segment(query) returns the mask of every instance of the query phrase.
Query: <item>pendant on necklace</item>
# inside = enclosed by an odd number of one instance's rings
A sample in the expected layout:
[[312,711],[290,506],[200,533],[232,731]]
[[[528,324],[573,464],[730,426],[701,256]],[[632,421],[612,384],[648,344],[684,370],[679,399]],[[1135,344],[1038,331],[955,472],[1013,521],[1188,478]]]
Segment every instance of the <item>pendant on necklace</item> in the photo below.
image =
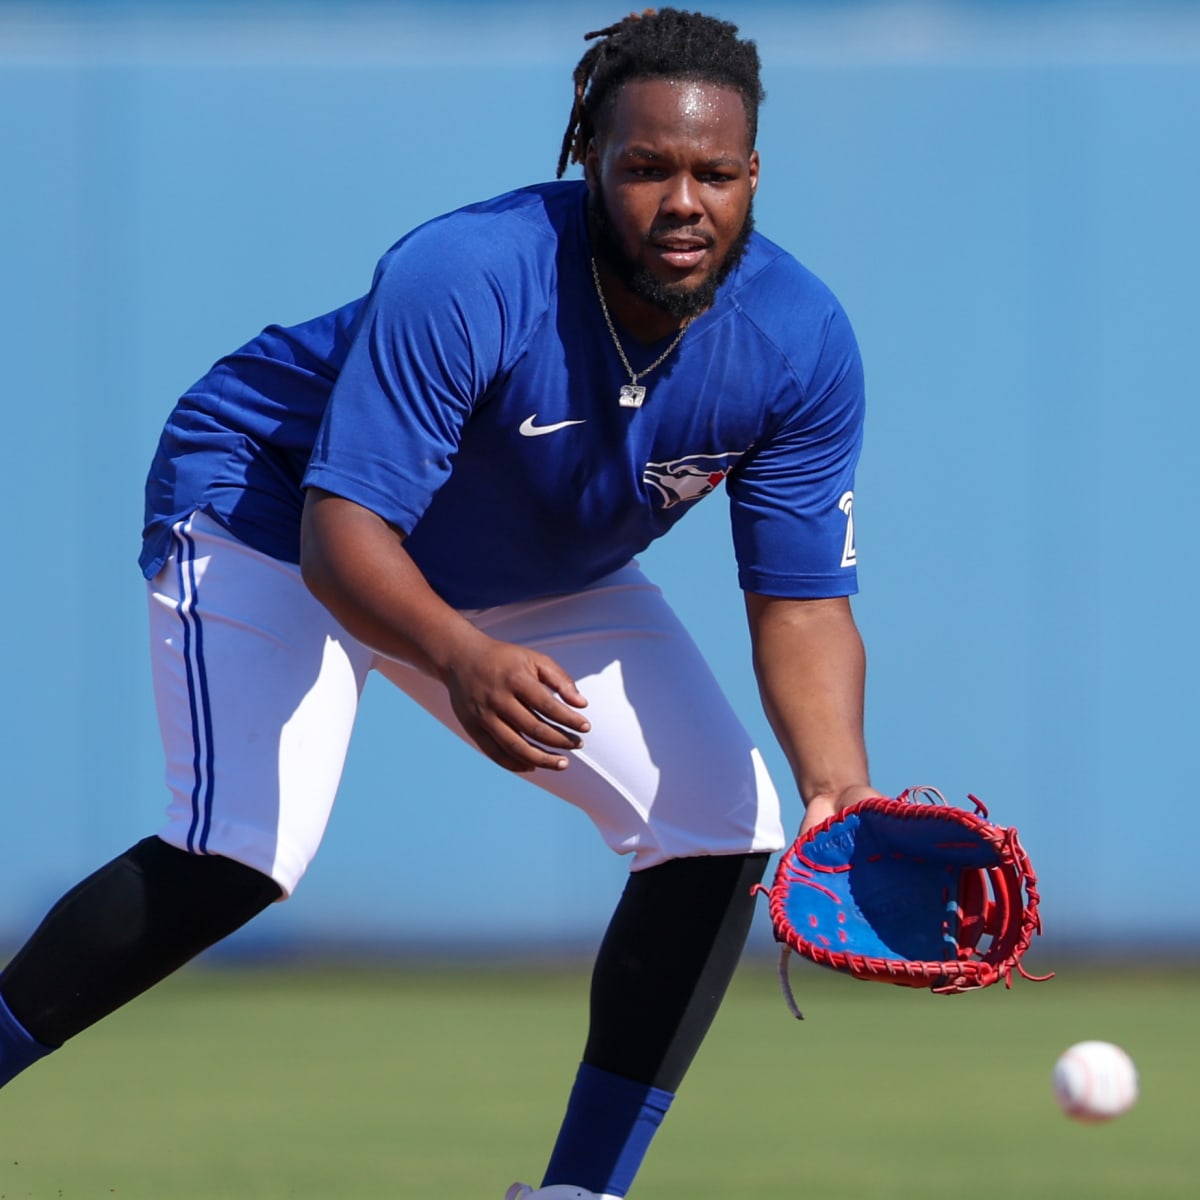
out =
[[635,384],[621,386],[619,394],[619,403],[620,407],[637,408],[642,406],[645,398],[647,389],[643,386]]

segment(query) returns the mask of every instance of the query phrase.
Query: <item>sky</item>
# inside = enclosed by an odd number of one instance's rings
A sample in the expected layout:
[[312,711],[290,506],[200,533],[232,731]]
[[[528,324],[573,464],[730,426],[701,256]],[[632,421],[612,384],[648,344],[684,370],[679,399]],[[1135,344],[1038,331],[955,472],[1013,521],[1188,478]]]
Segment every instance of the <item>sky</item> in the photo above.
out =
[[[1196,708],[1196,343],[1200,192],[1200,12],[1180,3],[718,3],[708,7],[758,41],[765,68],[757,226],[825,279],[851,314],[866,362],[869,416],[855,507],[861,590],[854,607],[869,650],[868,738],[876,787],[933,784],[961,804],[972,791],[1020,835],[1040,875],[1047,948],[1078,943],[1197,952],[1200,922],[1190,885],[1200,814],[1188,795]],[[147,668],[144,587],[137,570],[142,482],[161,424],[179,392],[266,324],[304,320],[365,292],[377,257],[410,227],[445,210],[552,175],[583,35],[628,10],[591,1],[553,4],[0,4],[0,343],[6,372],[8,454],[3,475],[4,795],[0,805],[0,944],[15,945],[66,887],[156,827],[165,799]],[[607,850],[582,816],[484,761],[378,681],[368,690],[326,843],[296,894],[234,940],[241,947],[576,945],[595,939],[628,868]],[[777,777],[792,827],[801,808],[757,702],[722,493],[713,495],[641,560],[690,627]]]

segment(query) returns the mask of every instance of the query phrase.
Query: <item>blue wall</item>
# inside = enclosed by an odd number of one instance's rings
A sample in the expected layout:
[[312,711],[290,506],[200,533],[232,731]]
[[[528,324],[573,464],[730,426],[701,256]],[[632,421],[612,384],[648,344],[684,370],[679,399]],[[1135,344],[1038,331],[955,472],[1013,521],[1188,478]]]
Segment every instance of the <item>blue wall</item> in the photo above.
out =
[[[1195,554],[1200,167],[1200,15],[1193,4],[1128,3],[714,4],[760,43],[766,75],[759,227],[825,277],[852,313],[866,357],[872,411],[856,506],[863,592],[855,605],[870,649],[869,726],[876,783],[887,791],[931,781],[959,800],[971,789],[1020,830],[1041,872],[1048,937],[1142,936],[1194,946],[1200,923],[1189,885],[1200,820],[1190,796],[1197,659]],[[628,9],[591,0],[579,4],[0,5],[0,341],[8,431],[0,535],[4,551],[0,941],[13,944],[78,876],[155,827],[163,800],[145,651],[143,586],[136,569],[142,480],[160,423],[175,397],[215,359],[269,323],[299,320],[365,291],[377,255],[414,223],[450,207],[552,174],[582,35]],[[605,919],[624,872],[578,815],[483,762],[381,685],[370,687],[327,843],[295,898],[264,917],[244,941],[589,939]],[[791,798],[788,776],[757,707],[721,497],[711,498],[645,560],[696,633]],[[1147,831],[1128,855],[1130,821]]]

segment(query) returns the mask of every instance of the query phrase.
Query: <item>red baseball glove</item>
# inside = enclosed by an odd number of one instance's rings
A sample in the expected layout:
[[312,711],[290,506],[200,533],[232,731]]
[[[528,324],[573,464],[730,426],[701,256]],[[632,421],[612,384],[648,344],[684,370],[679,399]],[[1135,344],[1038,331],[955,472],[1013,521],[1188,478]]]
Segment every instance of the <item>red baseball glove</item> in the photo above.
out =
[[975,812],[948,805],[936,788],[910,788],[894,799],[870,798],[852,805],[798,837],[779,862],[772,886],[757,888],[766,894],[776,939],[781,943],[780,978],[790,1010],[801,1020],[787,977],[787,956],[794,950],[813,962],[859,978],[953,994],[1004,981],[1010,987],[1012,971],[1036,980],[1019,964],[1035,933],[1041,933],[1036,875],[1014,829],[992,824],[981,801],[970,795]]

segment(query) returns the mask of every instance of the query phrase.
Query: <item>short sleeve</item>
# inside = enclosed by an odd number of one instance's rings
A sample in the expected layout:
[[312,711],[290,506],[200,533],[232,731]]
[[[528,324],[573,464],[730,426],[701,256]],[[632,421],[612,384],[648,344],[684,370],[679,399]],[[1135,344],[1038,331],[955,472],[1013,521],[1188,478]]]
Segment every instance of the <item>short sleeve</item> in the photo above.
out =
[[319,487],[362,505],[409,533],[449,474],[464,423],[501,368],[505,323],[503,294],[493,270],[472,251],[471,240],[455,236],[451,225],[426,226],[394,247],[381,261],[359,325],[325,413],[303,484]]
[[853,504],[854,476],[861,448],[864,411],[863,371],[858,347],[846,314],[836,305],[829,314],[819,352],[810,372],[794,371],[785,385],[793,396],[789,409],[760,446],[755,446],[729,478],[733,538],[741,588],[747,591],[790,598],[823,598],[853,594],[857,589]]

